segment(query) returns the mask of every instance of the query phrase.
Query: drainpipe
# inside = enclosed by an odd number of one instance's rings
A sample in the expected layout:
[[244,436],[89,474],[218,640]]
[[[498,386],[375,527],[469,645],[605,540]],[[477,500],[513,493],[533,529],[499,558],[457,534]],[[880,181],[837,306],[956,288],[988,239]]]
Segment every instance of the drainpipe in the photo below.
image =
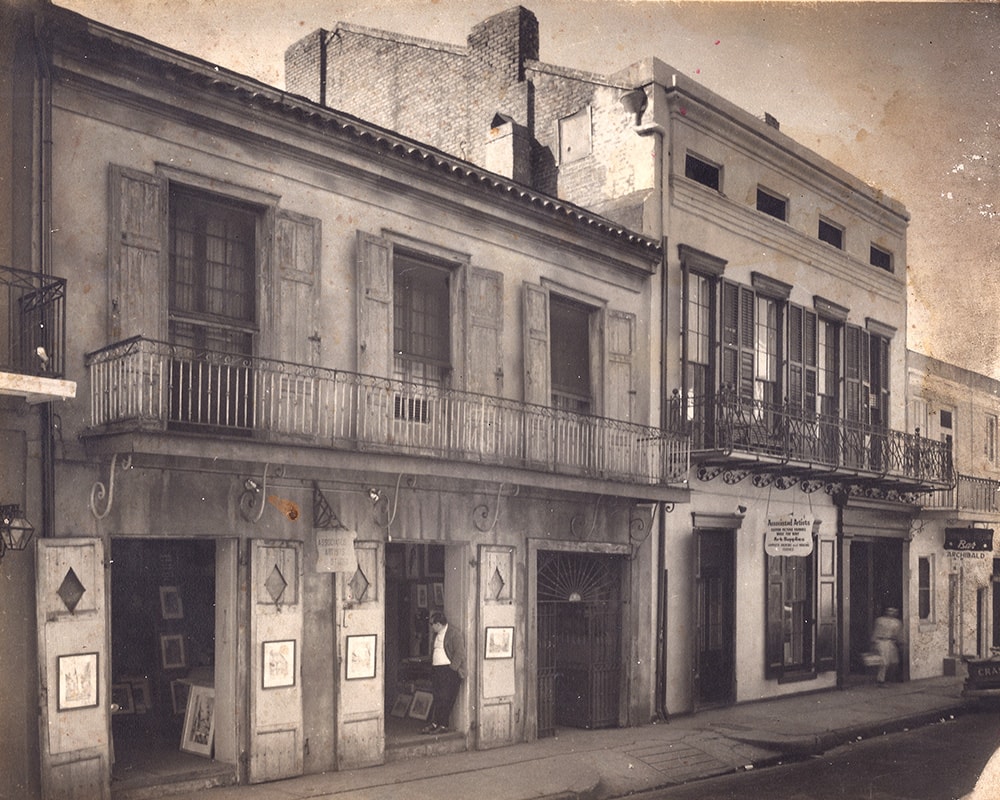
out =
[[[664,205],[663,162],[666,131],[659,123],[641,124],[642,117],[648,105],[648,99],[644,86],[623,93],[620,100],[624,109],[634,117],[632,129],[638,136],[655,136],[653,155],[654,167],[651,224],[648,234],[660,242],[663,248],[663,254],[660,272],[661,297],[660,374],[660,427],[665,430],[669,425],[666,350],[664,346],[668,336],[667,313],[667,258],[664,237],[663,211]],[[666,508],[661,503],[657,526],[657,582],[656,631],[657,643],[655,705],[658,716],[665,721],[670,718],[666,702],[666,645],[667,595],[668,585],[665,564]]]
[[[49,3],[43,3],[34,16],[34,43],[37,67],[38,131],[37,177],[35,182],[38,207],[37,235],[38,247],[38,271],[44,276],[52,274],[51,253],[51,192],[52,134],[51,51],[42,38],[42,31],[47,21],[46,14]],[[41,477],[42,509],[41,536],[54,535],[55,504],[54,499],[54,439],[52,402],[45,402],[40,411],[41,435]]]

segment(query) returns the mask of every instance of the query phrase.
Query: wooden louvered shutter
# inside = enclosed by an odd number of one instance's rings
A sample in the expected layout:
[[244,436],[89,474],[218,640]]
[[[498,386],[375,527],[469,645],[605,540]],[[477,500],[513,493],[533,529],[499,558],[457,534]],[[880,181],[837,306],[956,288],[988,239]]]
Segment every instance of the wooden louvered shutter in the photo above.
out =
[[817,357],[816,347],[817,339],[816,327],[817,321],[814,313],[795,305],[789,305],[788,342],[788,403],[792,409],[812,412],[816,410],[817,377],[816,373]]
[[466,360],[468,374],[466,390],[500,397],[503,391],[502,340],[504,319],[503,306],[503,273],[474,267],[469,273],[468,304],[468,346]]
[[387,378],[392,375],[391,355],[393,335],[393,247],[390,241],[358,230],[357,237],[358,270],[357,321],[358,372]]
[[523,290],[523,337],[524,359],[524,401],[528,403],[548,406],[552,404],[550,375],[549,312],[549,293],[545,287],[525,283]]
[[856,326],[845,326],[844,366],[845,386],[845,418],[849,421],[867,423],[870,380],[869,369],[870,361],[868,336],[867,332]]
[[109,336],[111,341],[118,341],[141,335],[160,340],[167,339],[167,283],[168,271],[164,263],[167,250],[167,181],[162,177],[112,165],[109,180],[110,191],[109,204]]
[[836,665],[838,617],[837,612],[837,569],[835,532],[816,536],[815,552],[816,570],[816,643],[815,657],[817,669],[821,671],[834,670]]
[[722,384],[732,386],[739,397],[749,400],[753,398],[754,376],[754,294],[750,289],[726,281],[723,285],[722,302]]
[[632,421],[635,410],[636,391],[633,382],[633,356],[635,349],[636,316],[632,313],[610,310],[606,313],[606,341],[607,400],[604,415],[613,419]]
[[278,284],[275,335],[272,351],[278,359],[299,364],[317,365],[319,358],[318,313],[319,304],[320,220],[286,212],[279,212],[276,219],[275,243]]
[[767,556],[767,596],[766,647],[766,677],[773,678],[781,674],[784,662],[784,638],[783,621],[784,599],[784,577],[783,572],[784,558],[775,556]]

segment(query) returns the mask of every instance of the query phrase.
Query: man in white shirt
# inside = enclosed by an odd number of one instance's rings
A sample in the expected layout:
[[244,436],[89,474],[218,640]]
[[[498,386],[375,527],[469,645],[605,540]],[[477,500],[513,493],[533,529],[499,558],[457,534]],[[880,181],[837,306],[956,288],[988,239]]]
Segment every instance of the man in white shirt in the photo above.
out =
[[464,637],[460,631],[450,626],[444,612],[436,611],[431,614],[430,621],[431,628],[435,635],[432,652],[432,686],[434,697],[430,724],[422,729],[422,733],[431,734],[447,732],[451,714],[461,681],[466,677],[466,658]]

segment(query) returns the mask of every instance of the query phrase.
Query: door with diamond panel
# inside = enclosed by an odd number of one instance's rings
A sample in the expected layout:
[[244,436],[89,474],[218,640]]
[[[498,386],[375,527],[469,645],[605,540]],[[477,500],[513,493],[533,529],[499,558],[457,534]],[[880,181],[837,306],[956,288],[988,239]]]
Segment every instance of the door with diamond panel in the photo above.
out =
[[254,540],[251,544],[250,632],[251,644],[249,659],[250,689],[250,740],[249,781],[253,783],[275,780],[302,774],[304,750],[301,668],[303,617],[301,544],[297,542]]
[[102,539],[38,539],[37,544],[37,624],[40,685],[42,788],[44,800],[107,800],[110,796],[110,765],[108,651],[104,549]]
[[384,662],[385,636],[385,562],[384,545],[377,541],[355,541],[357,566],[354,572],[336,573],[337,611],[336,633],[338,658],[334,668],[337,672],[336,729],[336,763],[339,771],[384,763],[385,755]]

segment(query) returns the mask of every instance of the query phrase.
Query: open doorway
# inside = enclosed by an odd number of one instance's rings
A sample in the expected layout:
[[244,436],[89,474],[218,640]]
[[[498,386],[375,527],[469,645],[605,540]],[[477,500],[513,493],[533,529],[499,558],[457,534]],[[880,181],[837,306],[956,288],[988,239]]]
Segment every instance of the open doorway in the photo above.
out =
[[[435,611],[445,611],[449,587],[445,567],[446,548],[443,544],[395,543],[386,544],[385,665],[385,723],[387,756],[395,752],[421,754],[429,747],[442,748],[441,737],[436,735],[432,740],[420,733],[426,725],[434,701],[432,689],[432,662],[433,635],[430,625],[430,615]],[[461,733],[447,734],[462,745]]]
[[112,792],[119,799],[136,792],[170,784],[216,785],[236,781],[235,765],[220,763],[214,728],[222,718],[232,719],[233,713],[224,696],[216,698],[217,543],[213,540],[114,538],[111,547],[111,685],[113,758]]
[[[902,556],[902,542],[897,539],[864,539],[856,537],[850,541],[849,559],[850,563],[850,672],[855,675],[865,675],[867,671],[861,655],[871,649],[871,639],[875,619],[889,607],[901,609],[903,605]],[[905,657],[901,652],[901,676],[907,674]]]

